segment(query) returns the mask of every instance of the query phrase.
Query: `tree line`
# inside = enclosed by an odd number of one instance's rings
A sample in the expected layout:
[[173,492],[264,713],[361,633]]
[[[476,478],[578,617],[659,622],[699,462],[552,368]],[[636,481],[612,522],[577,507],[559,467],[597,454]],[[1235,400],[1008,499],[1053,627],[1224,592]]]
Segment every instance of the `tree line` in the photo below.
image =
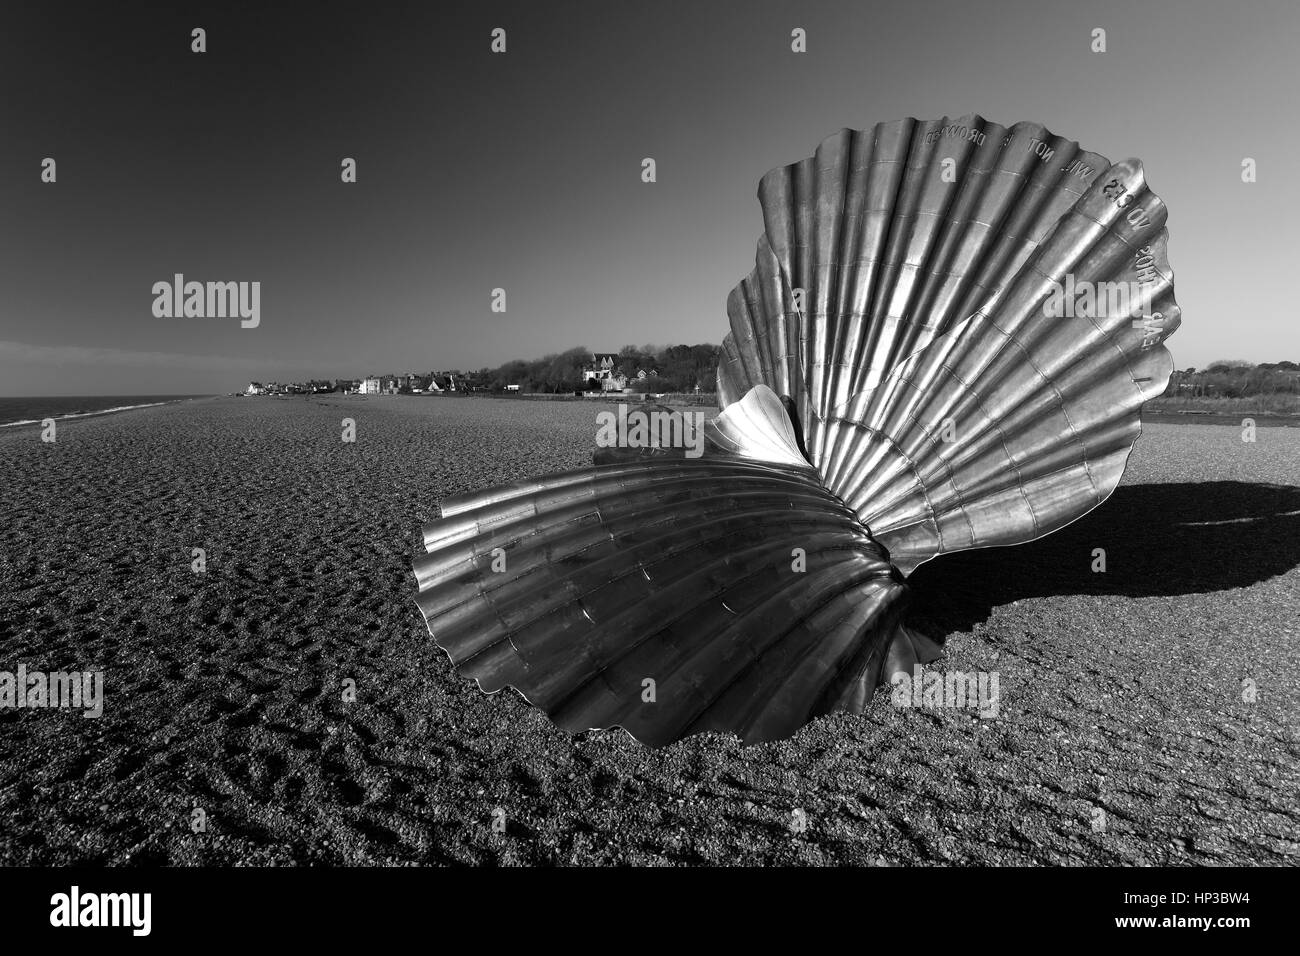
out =
[[[721,349],[717,344],[645,346],[623,346],[617,353],[615,369],[628,379],[628,385],[635,390],[657,392],[693,392],[698,384],[701,391],[712,392],[716,387],[716,373]],[[530,360],[512,360],[496,368],[485,368],[464,377],[475,387],[495,391],[516,385],[524,392],[557,393],[599,389],[599,385],[582,373],[593,365],[593,353],[584,346]],[[646,379],[637,379],[640,371],[648,373]]]
[[1254,364],[1240,360],[1221,360],[1212,363],[1203,370],[1192,368],[1173,371],[1165,395],[1174,396],[1237,398],[1281,394],[1300,394],[1300,364],[1288,361]]
[[[635,391],[690,393],[698,386],[704,393],[716,390],[716,375],[721,349],[717,344],[644,346],[625,345],[618,351],[614,368],[628,380],[628,387]],[[1202,369],[1188,368],[1172,372],[1166,396],[1220,397],[1231,398],[1281,394],[1300,394],[1300,364],[1289,361],[1254,364],[1240,360],[1219,360]],[[522,392],[559,393],[599,389],[599,385],[583,374],[593,364],[593,353],[585,347],[576,347],[530,360],[512,360],[496,368],[483,368],[477,372],[455,373],[463,386],[500,392],[507,386],[518,386]],[[644,369],[648,377],[639,380],[638,373]]]

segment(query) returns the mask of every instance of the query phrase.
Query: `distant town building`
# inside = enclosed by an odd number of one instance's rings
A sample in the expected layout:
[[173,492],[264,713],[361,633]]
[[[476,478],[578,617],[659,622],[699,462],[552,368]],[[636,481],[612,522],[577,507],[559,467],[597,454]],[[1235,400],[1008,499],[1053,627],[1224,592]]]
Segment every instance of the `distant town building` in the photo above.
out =
[[379,394],[381,390],[381,381],[379,377],[370,376],[362,379],[359,391],[362,394]]
[[261,383],[251,381],[246,390],[246,394],[251,395],[264,395],[267,391],[266,387]]
[[627,384],[627,378],[617,369],[618,357],[615,353],[593,353],[591,365],[582,369],[581,373],[584,384],[593,379],[599,383],[602,391],[623,391]]

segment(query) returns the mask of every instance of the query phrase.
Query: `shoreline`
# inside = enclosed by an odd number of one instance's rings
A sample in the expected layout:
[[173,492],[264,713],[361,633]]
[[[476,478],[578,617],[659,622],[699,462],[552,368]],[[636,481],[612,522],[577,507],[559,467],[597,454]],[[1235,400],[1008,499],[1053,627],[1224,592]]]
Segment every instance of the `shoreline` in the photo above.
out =
[[1157,409],[1142,411],[1141,420],[1143,425],[1149,424],[1241,426],[1243,419],[1251,419],[1257,427],[1269,427],[1292,428],[1300,427],[1300,416],[1292,416],[1267,413],[1231,413],[1200,411],[1179,412]]
[[[382,405],[390,400],[482,401],[583,403],[640,405],[645,404],[663,404],[670,407],[716,409],[716,404],[677,401],[647,402],[628,395],[613,396],[606,394],[580,397],[560,395],[360,395],[335,392],[284,396],[250,396],[231,394],[200,395],[51,416],[40,419],[29,418],[0,423],[0,435],[8,430],[42,426],[45,420],[51,419],[56,423],[89,418],[98,418],[148,408],[158,408],[190,402],[238,397],[242,399],[333,399],[369,401],[377,399]],[[1300,428],[1300,416],[1268,413],[1230,413],[1201,410],[1144,409],[1140,418],[1143,424],[1240,426],[1244,418],[1252,419],[1257,428]]]
[[116,406],[104,409],[82,412],[76,412],[59,415],[49,416],[39,419],[22,419],[9,422],[0,422],[0,429],[40,426],[47,420],[52,420],[57,423],[69,420],[101,416],[113,414],[120,412],[146,408],[159,407],[221,396],[208,396],[204,395],[179,398],[158,402],[141,403],[130,405]]
[[[720,411],[715,401],[683,401],[670,398],[646,400],[643,395],[606,393],[595,393],[581,397],[563,394],[524,393],[520,394],[365,394],[333,392],[297,395],[238,396],[247,399],[261,400],[270,399],[321,399],[393,402],[401,401],[504,402],[617,405],[626,404],[631,407],[662,405],[675,408],[687,408],[711,411],[715,417]],[[1200,410],[1174,410],[1163,408],[1152,408],[1147,405],[1141,413],[1141,424],[1240,426],[1244,418],[1251,418],[1257,427],[1300,428],[1300,416],[1265,412],[1231,412]],[[221,395],[212,398],[236,397]]]

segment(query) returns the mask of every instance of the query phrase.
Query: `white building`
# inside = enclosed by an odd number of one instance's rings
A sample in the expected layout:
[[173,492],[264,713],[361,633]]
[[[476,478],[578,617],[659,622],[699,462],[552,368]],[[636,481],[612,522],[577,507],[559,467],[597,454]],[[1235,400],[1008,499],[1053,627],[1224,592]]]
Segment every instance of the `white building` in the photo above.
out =
[[379,378],[371,376],[363,379],[358,390],[360,394],[379,394],[381,390],[381,382]]
[[617,368],[618,356],[613,353],[595,353],[592,357],[592,365],[581,370],[584,386],[587,381],[594,379],[600,384],[602,391],[623,391],[626,387],[627,382],[626,378]]

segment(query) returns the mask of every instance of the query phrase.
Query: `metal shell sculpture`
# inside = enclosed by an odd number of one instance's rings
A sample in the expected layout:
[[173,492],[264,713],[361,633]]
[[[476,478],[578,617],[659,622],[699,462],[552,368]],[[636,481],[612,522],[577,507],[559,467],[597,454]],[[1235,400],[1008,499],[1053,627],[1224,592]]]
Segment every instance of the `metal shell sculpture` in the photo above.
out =
[[1113,164],[1036,124],[997,125],[969,116],[926,123],[910,119],[829,136],[810,159],[769,172],[758,187],[765,225],[752,273],[732,291],[717,381],[722,413],[708,425],[703,457],[668,448],[604,450],[591,467],[450,498],[423,534],[428,555],[417,560],[418,602],[431,633],[458,670],[490,694],[510,685],[569,732],[620,726],[641,742],[658,746],[704,730],[736,734],[747,742],[779,739],[831,710],[862,713],[880,682],[938,656],[938,647],[906,626],[907,574],[943,552],[1031,541],[1081,517],[1114,491],[1139,430],[1142,404],[1165,390],[1173,362],[1161,343],[1180,323],[1167,256],[1166,210],[1135,159]]

